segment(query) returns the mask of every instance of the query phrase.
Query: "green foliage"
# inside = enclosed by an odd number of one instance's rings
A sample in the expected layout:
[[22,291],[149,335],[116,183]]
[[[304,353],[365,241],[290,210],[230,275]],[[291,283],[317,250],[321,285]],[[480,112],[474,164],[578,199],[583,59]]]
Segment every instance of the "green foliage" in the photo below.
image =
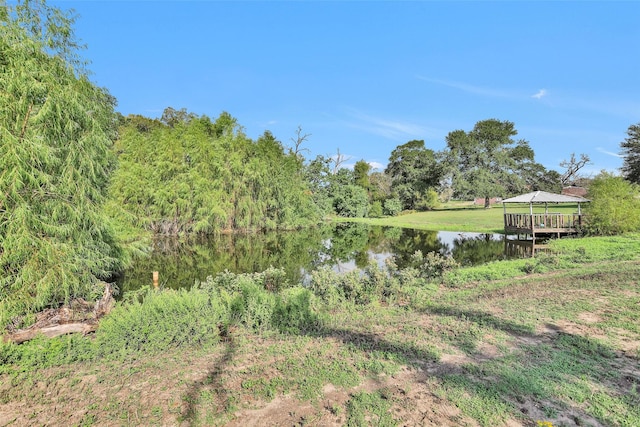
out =
[[304,177],[301,159],[293,153],[286,153],[281,144],[268,130],[254,142],[246,137],[235,119],[224,111],[213,123],[208,117],[167,108],[160,122],[133,116],[123,118],[119,138],[114,149],[118,154],[119,168],[115,171],[110,189],[110,198],[132,215],[137,226],[160,234],[175,234],[183,232],[208,234],[228,230],[242,230],[295,228],[316,223],[320,215]]
[[395,426],[399,423],[390,415],[391,402],[384,394],[384,390],[372,393],[360,392],[351,397],[347,404],[347,421],[346,426],[351,427],[355,427],[367,425],[374,425],[382,427],[390,427]]
[[383,201],[391,197],[392,194],[391,187],[392,184],[390,176],[383,172],[374,172],[369,175],[369,185],[370,196],[371,200],[377,201]]
[[282,269],[269,268],[263,272],[251,274],[236,274],[228,272],[221,273],[214,277],[209,277],[206,282],[200,284],[198,288],[214,296],[218,295],[228,306],[229,318],[226,324],[239,324],[251,329],[260,330],[275,328],[283,332],[298,333],[316,328],[319,321],[317,316],[311,309],[313,296],[308,290],[298,286],[294,287],[290,286]]
[[451,256],[444,256],[436,252],[428,252],[426,256],[420,251],[416,251],[411,258],[410,265],[406,268],[412,268],[418,270],[418,276],[424,279],[430,280],[442,278],[445,274],[458,268],[459,264]]
[[436,209],[440,206],[440,202],[438,193],[433,188],[429,188],[418,200],[416,204],[416,209],[421,210],[431,210]]
[[341,216],[358,218],[367,216],[369,208],[368,196],[366,190],[359,186],[353,185],[336,185],[332,193],[333,199],[333,205],[335,213]]
[[640,123],[629,126],[627,133],[627,137],[621,144],[623,159],[622,173],[626,179],[635,184],[640,184]]
[[40,336],[29,341],[19,345],[11,343],[0,342],[0,373],[15,373],[18,371],[26,372],[35,369],[72,363],[80,361],[89,360],[93,357],[92,348],[92,342],[80,335],[75,334],[73,335],[65,336],[55,339],[51,339]]
[[0,324],[5,325],[11,317],[62,303],[76,297],[92,298],[100,292],[100,281],[121,267],[121,252],[115,240],[112,224],[102,211],[109,176],[114,166],[114,159],[110,151],[115,133],[114,99],[104,90],[93,85],[89,80],[78,55],[70,16],[39,1],[21,3],[16,6],[3,6],[6,13],[0,16],[0,172],[0,275]]
[[330,306],[346,302],[351,304],[362,305],[380,302],[390,302],[399,300],[407,296],[405,291],[413,287],[423,287],[427,280],[443,274],[450,269],[455,267],[455,263],[437,256],[424,259],[418,251],[416,255],[416,266],[399,269],[394,261],[389,261],[386,268],[382,268],[375,262],[371,262],[363,270],[356,270],[346,273],[340,273],[326,267],[311,271],[308,287],[319,298]]
[[366,190],[369,190],[370,187],[369,174],[371,167],[367,162],[363,160],[359,160],[359,161],[355,163],[353,171],[354,175],[354,184],[361,187]]
[[391,198],[384,201],[384,214],[390,216],[395,216],[399,214],[403,209],[402,203],[400,199],[396,198]]
[[293,285],[288,281],[286,272],[280,268],[270,267],[262,272],[250,273],[244,273],[238,274],[227,271],[220,273],[214,277],[208,277],[206,281],[199,286],[203,289],[210,290],[221,289],[232,293],[240,290],[248,283],[252,283],[265,290],[271,292],[276,293],[291,287]]
[[313,300],[315,296],[310,290],[299,287],[295,287],[282,292],[278,297],[273,311],[272,322],[274,327],[283,332],[291,334],[302,334],[316,331],[320,328],[321,324],[319,316],[313,308]]
[[404,209],[416,209],[419,203],[426,195],[428,189],[439,186],[443,171],[436,159],[434,151],[426,148],[423,140],[414,140],[399,146],[392,151],[385,173],[391,177],[391,187],[393,192],[400,200]]
[[377,200],[371,204],[371,207],[369,213],[369,217],[374,218],[379,218],[383,216],[383,210],[381,201]]
[[276,302],[276,296],[267,292],[257,283],[250,281],[241,281],[239,292],[233,294],[230,304],[230,323],[243,325],[245,327],[258,331],[269,329],[272,325],[271,321]]
[[170,348],[211,344],[219,340],[220,327],[228,322],[230,308],[227,301],[223,298],[200,291],[166,290],[160,292],[149,290],[142,301],[135,300],[125,304],[121,304],[112,311],[109,316],[102,320],[95,337],[95,353],[97,357],[121,358],[136,357],[142,354],[155,354]]
[[534,153],[526,140],[516,141],[512,138],[518,134],[512,122],[489,119],[478,122],[471,131],[455,130],[447,135],[446,167],[451,177],[455,197],[466,199],[481,197],[487,199],[493,197],[519,193],[528,190],[545,189],[554,186],[547,179],[548,174],[543,166],[534,162]]
[[589,188],[588,197],[591,201],[585,208],[586,218],[586,229],[590,234],[601,235],[611,235],[640,230],[640,187],[622,178],[603,172],[592,181]]

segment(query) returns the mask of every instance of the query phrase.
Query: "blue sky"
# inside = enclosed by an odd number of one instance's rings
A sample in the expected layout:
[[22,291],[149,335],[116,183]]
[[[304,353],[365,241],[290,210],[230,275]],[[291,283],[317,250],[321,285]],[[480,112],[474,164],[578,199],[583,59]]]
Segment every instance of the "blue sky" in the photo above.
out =
[[492,118],[514,122],[520,138],[527,140],[536,153],[536,160],[548,168],[560,170],[559,163],[573,154],[588,154],[593,162],[585,171],[594,175],[602,169],[614,171],[621,166],[620,145],[630,125],[640,122],[640,24],[640,2],[559,2],[319,1],[235,1],[49,1],[64,9],[74,8],[78,16],[76,33],[89,48],[83,54],[91,63],[94,83],[107,88],[117,99],[120,113],[159,117],[166,106],[215,117],[225,110],[237,119],[251,139],[269,130],[287,146],[299,125],[309,135],[306,158],[342,152],[353,163],[363,158],[382,171],[393,149],[413,139],[423,139],[428,149],[443,150],[447,133],[458,129],[469,130],[480,120]]

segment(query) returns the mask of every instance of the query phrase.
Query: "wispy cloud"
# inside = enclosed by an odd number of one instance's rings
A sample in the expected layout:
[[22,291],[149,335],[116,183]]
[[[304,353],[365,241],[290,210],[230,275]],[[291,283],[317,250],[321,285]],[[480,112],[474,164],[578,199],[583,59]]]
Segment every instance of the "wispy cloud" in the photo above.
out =
[[355,109],[348,109],[347,113],[352,119],[348,124],[350,127],[366,131],[370,133],[394,140],[405,140],[408,138],[424,138],[429,134],[434,133],[430,129],[418,124],[398,120],[388,119],[372,116]]
[[531,97],[536,99],[540,99],[544,97],[548,94],[548,91],[545,89],[540,89],[538,92],[531,96]]
[[457,89],[466,92],[478,95],[493,97],[502,97],[504,98],[516,96],[511,92],[498,89],[475,85],[462,82],[447,80],[436,79],[418,75],[417,78],[424,81]]
[[624,156],[619,153],[614,152],[606,150],[600,147],[597,147],[597,151],[598,151],[604,154],[618,158],[623,158]]

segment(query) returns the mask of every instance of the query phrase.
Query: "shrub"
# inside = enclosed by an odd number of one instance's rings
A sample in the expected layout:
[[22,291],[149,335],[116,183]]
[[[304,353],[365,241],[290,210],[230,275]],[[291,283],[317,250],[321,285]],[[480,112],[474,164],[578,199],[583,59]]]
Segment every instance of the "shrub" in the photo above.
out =
[[312,308],[312,300],[314,296],[310,290],[299,287],[286,290],[283,294],[277,297],[273,312],[272,321],[273,326],[285,333],[302,333],[316,329],[320,326],[320,321],[317,315]]
[[586,219],[586,231],[591,234],[598,235],[611,235],[640,230],[640,187],[627,181],[624,178],[603,172],[594,179],[589,188],[588,196],[592,201],[585,207]]
[[184,290],[164,290],[163,292],[149,291],[142,302],[135,301],[117,306],[109,315],[103,319],[96,333],[96,351],[98,356],[110,356],[121,357],[144,353],[154,353],[183,345],[200,345],[216,342],[219,337],[219,327],[227,321],[229,313],[226,304],[218,298],[200,290],[195,289],[190,291]]
[[446,273],[459,267],[459,264],[451,257],[442,255],[436,252],[429,252],[425,257],[421,251],[417,251],[410,257],[410,266],[416,269],[419,277],[427,280],[438,279],[443,277]]
[[382,203],[379,201],[375,201],[371,204],[371,208],[369,212],[369,217],[374,218],[378,218],[383,216]]
[[402,211],[403,207],[402,202],[397,198],[391,198],[384,201],[384,209],[383,211],[385,215],[392,216],[396,216]]
[[267,292],[260,286],[254,282],[247,281],[242,283],[239,294],[234,295],[230,305],[230,319],[231,323],[236,323],[257,331],[267,329],[271,327],[272,316],[276,302],[276,297],[271,293]]
[[249,273],[233,273],[226,270],[222,273],[218,273],[215,277],[209,276],[206,281],[200,284],[200,288],[207,291],[220,290],[224,290],[230,293],[238,292],[243,288],[245,284],[252,283],[256,284],[266,290],[272,292],[278,292],[292,286],[288,280],[285,270],[281,268],[270,267],[263,272]]
[[345,217],[352,217],[361,218],[367,216],[369,209],[369,204],[367,191],[363,188],[355,185],[344,185],[340,186],[337,186],[333,196],[333,205],[336,214]]
[[429,188],[420,198],[416,204],[416,208],[419,210],[432,210],[437,208],[441,205],[438,193],[432,188]]

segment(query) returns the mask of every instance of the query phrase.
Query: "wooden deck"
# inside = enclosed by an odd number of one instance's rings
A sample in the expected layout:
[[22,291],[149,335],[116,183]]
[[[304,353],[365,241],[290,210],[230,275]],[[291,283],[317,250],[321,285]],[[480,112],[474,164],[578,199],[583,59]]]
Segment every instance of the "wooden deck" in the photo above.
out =
[[582,214],[542,213],[527,214],[517,213],[505,213],[504,218],[505,234],[519,234],[530,235],[534,239],[538,236],[555,236],[559,237],[563,235],[577,234],[580,230],[582,223]]

